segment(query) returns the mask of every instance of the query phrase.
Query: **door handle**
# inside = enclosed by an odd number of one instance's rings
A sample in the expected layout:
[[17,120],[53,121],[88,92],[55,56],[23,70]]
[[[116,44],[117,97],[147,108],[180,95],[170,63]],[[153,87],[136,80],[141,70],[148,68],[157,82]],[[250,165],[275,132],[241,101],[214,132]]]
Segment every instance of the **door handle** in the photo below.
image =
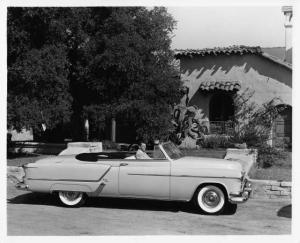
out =
[[127,166],[129,164],[127,163],[120,163],[120,166]]

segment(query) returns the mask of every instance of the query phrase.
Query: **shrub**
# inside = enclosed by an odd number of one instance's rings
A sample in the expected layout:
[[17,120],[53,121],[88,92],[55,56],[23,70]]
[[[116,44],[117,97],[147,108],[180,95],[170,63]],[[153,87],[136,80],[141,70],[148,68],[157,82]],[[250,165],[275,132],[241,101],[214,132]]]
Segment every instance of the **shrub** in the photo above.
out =
[[226,148],[233,147],[233,144],[229,141],[229,137],[225,135],[206,135],[208,136],[204,136],[204,140],[199,140],[198,146],[199,145],[203,148],[208,148],[212,149],[221,148]]
[[258,148],[258,156],[257,161],[258,167],[263,168],[268,168],[274,165],[280,165],[284,164],[281,162],[286,159],[286,153],[285,153],[281,150],[270,146],[268,145],[263,145],[259,147]]
[[239,143],[245,143],[251,147],[259,147],[266,143],[270,138],[270,131],[271,131],[273,122],[278,115],[284,107],[279,107],[275,105],[283,102],[278,98],[274,98],[269,101],[264,103],[259,107],[253,100],[254,91],[251,92],[248,88],[243,93],[234,95],[235,112],[234,119],[236,129],[232,135],[232,142]]
[[117,144],[109,140],[103,140],[102,142],[103,150],[108,150],[112,149],[113,150],[117,149]]

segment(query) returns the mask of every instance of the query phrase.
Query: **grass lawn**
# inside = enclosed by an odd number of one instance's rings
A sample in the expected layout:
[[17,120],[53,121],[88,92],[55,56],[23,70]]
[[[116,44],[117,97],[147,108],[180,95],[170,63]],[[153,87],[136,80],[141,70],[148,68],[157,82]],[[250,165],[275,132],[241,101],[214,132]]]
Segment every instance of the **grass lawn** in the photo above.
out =
[[273,166],[273,167],[265,169],[259,168],[258,167],[254,173],[253,177],[251,177],[252,179],[271,180],[290,181],[292,181],[292,172],[291,168],[285,168]]
[[286,154],[286,158],[282,160],[275,161],[273,166],[269,168],[256,168],[252,177],[253,179],[272,180],[292,181],[292,152],[282,152]]

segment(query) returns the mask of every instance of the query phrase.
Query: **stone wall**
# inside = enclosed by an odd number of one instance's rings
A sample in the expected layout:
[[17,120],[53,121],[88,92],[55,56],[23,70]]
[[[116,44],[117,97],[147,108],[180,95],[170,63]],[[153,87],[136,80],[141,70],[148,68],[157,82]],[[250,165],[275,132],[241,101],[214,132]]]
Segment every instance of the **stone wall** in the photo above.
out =
[[257,157],[257,150],[245,149],[228,149],[226,154],[225,159],[232,160],[236,160],[241,163],[244,170],[249,174],[251,183],[252,183],[252,187],[253,191],[252,190],[251,198],[258,198],[279,199],[291,199],[292,195],[292,182],[279,181],[269,180],[259,180],[251,179],[251,174],[255,172],[255,168]]
[[290,182],[281,181],[263,180],[251,180],[253,186],[253,190],[252,197],[255,198],[259,198],[264,197],[262,198],[277,199],[291,199],[292,195],[292,183]]

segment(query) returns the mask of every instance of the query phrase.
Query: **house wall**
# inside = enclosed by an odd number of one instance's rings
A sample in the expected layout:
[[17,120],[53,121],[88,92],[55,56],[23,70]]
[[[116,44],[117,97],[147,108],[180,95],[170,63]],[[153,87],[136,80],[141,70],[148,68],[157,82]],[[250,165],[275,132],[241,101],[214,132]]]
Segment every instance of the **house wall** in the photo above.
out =
[[197,106],[198,110],[199,109],[197,113],[197,118],[203,120],[208,120],[209,118],[209,103],[211,98],[213,94],[212,93],[204,92],[200,90],[198,90],[189,102],[189,105],[192,106]]
[[198,90],[200,83],[204,81],[216,81],[220,80],[237,81],[241,82],[241,88],[239,94],[248,89],[255,92],[251,100],[260,105],[274,98],[280,98],[281,102],[278,103],[292,105],[292,71],[289,69],[258,55],[252,54],[246,54],[244,55],[220,55],[216,56],[210,55],[198,57],[184,57],[180,58],[181,76],[185,86],[189,87],[189,105],[197,105],[201,110],[202,116],[209,119],[209,103],[212,96],[213,92],[201,91]]

